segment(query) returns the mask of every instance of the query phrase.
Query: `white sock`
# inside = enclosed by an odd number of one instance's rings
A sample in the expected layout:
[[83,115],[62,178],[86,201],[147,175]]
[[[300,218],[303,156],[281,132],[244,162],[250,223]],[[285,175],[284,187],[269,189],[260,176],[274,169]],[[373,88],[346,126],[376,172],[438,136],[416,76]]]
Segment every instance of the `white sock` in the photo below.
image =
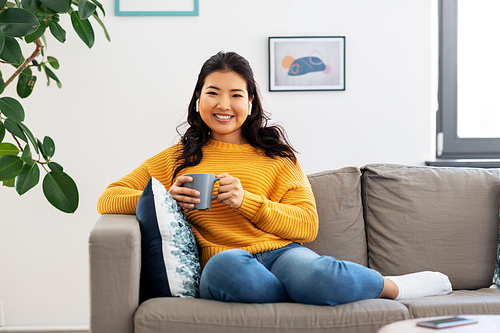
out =
[[451,293],[452,287],[450,282],[447,276],[438,272],[425,271],[399,276],[389,276],[385,277],[395,283],[399,289],[399,293],[395,300],[397,300],[443,295]]

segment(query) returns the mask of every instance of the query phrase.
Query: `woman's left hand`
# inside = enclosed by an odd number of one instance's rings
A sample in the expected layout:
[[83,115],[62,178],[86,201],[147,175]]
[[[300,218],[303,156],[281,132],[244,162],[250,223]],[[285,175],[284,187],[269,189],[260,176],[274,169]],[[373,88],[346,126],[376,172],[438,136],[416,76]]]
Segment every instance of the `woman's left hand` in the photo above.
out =
[[233,177],[226,173],[223,173],[216,176],[220,179],[218,192],[217,201],[226,205],[234,209],[238,209],[242,204],[244,197],[244,191],[241,184],[240,179]]

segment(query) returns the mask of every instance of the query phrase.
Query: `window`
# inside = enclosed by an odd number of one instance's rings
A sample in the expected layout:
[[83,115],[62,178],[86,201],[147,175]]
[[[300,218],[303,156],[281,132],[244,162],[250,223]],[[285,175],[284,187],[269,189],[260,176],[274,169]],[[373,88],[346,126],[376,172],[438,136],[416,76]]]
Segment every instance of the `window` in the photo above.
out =
[[[493,163],[489,167],[500,167],[500,98],[500,44],[498,34],[500,30],[500,22],[497,17],[500,12],[500,0],[460,0],[460,7],[457,0],[439,0],[439,76],[438,91],[439,109],[437,113],[437,147],[436,158],[441,159],[484,159],[478,163]],[[499,159],[495,162],[486,160]]]

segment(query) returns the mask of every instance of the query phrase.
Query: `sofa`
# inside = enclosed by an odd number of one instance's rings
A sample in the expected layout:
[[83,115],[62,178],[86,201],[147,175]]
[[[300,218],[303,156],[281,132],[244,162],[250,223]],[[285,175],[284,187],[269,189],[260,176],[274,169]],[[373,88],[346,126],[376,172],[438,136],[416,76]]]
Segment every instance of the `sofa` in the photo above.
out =
[[371,164],[361,168],[349,167],[308,175],[316,199],[320,225],[317,238],[306,246],[321,254],[355,262],[373,268],[385,276],[397,275],[426,270],[443,272],[448,275],[453,286],[453,292],[448,295],[398,301],[383,299],[370,299],[332,307],[288,303],[266,304],[249,304],[229,303],[193,298],[166,297],[150,299],[139,305],[139,285],[141,265],[141,232],[135,215],[102,215],[92,229],[89,238],[90,270],[90,328],[92,333],[212,332],[375,332],[381,327],[394,321],[438,315],[483,314],[500,314],[500,290],[491,288],[496,265],[499,236],[499,194],[500,182],[499,169],[452,168],[377,164]]

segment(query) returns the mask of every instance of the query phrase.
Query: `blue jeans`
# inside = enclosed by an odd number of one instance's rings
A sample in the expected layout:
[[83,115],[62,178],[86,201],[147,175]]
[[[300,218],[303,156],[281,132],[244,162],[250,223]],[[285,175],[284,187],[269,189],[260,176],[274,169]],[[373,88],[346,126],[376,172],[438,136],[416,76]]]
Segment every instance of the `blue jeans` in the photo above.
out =
[[381,293],[384,286],[383,277],[377,272],[358,264],[347,261],[341,261],[329,256],[320,256],[311,250],[297,243],[292,243],[282,248],[253,255],[246,251],[238,249],[227,250],[214,255],[207,263],[202,272],[200,282],[200,298],[211,299],[228,302],[257,303],[294,302],[318,305],[336,305],[360,300],[377,298]]

